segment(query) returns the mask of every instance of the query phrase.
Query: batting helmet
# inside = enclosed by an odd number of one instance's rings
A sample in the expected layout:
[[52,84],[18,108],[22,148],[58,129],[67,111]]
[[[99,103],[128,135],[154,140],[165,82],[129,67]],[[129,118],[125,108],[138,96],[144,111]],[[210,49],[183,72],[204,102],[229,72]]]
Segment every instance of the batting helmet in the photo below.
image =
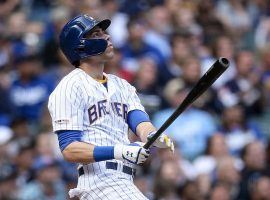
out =
[[99,21],[85,14],[77,16],[69,21],[63,28],[60,34],[59,39],[60,47],[63,52],[72,65],[76,65],[81,59],[86,58],[90,56],[98,55],[102,53],[106,50],[107,46],[107,41],[104,39],[89,39],[85,38],[86,33],[87,33],[97,26],[101,28],[102,30],[106,30],[109,26],[111,22],[109,19],[104,19],[106,20]]

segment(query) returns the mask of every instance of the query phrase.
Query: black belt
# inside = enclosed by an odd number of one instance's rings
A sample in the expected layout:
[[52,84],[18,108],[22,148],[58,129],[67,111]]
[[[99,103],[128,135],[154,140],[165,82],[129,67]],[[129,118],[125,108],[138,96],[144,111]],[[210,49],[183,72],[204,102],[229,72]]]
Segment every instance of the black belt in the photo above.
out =
[[[130,175],[135,176],[136,170],[137,169],[134,169],[128,166],[124,165],[123,164],[122,172]],[[106,169],[110,169],[117,170],[118,166],[118,163],[114,162],[106,162]],[[84,170],[83,167],[80,167],[78,170],[79,176],[83,175],[84,174]]]

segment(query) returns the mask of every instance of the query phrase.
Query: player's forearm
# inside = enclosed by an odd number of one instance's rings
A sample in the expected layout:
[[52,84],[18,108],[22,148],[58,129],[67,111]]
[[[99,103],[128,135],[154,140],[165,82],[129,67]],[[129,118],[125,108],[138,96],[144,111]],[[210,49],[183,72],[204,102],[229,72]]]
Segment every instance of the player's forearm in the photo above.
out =
[[92,162],[96,162],[109,160],[113,159],[122,160],[126,160],[134,164],[142,164],[148,157],[150,153],[150,152],[142,147],[142,144],[138,143],[133,143],[130,145],[117,144],[114,146],[96,146],[85,143],[79,142],[73,142],[66,147],[63,152],[64,157],[67,161],[72,162],[87,164]]
[[70,162],[80,163],[84,163],[84,164],[88,163],[95,162],[93,154],[94,149],[94,145],[82,142],[73,142],[67,146],[62,152],[63,155],[65,159],[66,160]]
[[142,142],[147,142],[147,137],[150,132],[155,131],[156,131],[156,129],[151,122],[143,122],[139,124],[136,128],[136,133],[140,138]]

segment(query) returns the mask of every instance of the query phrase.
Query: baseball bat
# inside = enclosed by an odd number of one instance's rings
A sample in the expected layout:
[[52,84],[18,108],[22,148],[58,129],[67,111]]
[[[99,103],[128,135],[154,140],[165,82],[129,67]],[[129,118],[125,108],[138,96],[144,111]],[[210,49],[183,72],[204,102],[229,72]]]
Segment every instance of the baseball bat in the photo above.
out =
[[214,62],[214,63],[208,70],[198,81],[182,102],[177,108],[174,112],[164,123],[157,131],[146,143],[143,148],[149,149],[150,147],[159,136],[167,129],[182,112],[188,107],[201,95],[215,82],[217,78],[219,78],[222,73],[229,67],[229,60],[223,57],[220,57],[219,59]]

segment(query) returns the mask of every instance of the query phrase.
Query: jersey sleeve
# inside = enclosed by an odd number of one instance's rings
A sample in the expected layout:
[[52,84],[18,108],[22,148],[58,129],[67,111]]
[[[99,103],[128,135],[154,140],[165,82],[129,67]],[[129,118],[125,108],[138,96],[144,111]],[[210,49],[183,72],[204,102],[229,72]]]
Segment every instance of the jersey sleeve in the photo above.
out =
[[48,108],[52,119],[53,131],[55,132],[61,130],[83,130],[84,103],[83,95],[79,87],[75,84],[66,83],[68,84],[59,84],[52,94],[50,95],[48,104]]
[[140,110],[144,112],[145,112],[145,110],[137,94],[135,87],[128,84],[128,112],[132,111],[133,110]]

